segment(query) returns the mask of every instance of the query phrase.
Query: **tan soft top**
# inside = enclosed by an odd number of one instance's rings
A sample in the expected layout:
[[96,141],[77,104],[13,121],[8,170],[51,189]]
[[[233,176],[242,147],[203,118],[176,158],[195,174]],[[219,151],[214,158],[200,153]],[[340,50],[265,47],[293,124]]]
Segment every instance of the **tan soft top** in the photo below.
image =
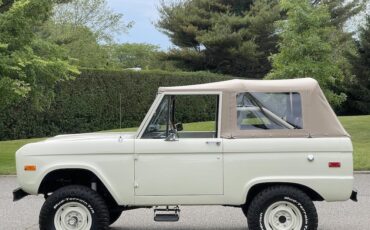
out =
[[[342,126],[325,97],[317,81],[311,78],[303,78],[299,79],[279,80],[244,80],[238,79],[204,84],[170,87],[159,87],[159,93],[193,92],[214,91],[222,91],[222,96],[221,137],[228,138],[259,137],[325,137],[333,137],[350,136]],[[302,107],[303,129],[273,130],[240,130],[237,126],[236,103],[236,94],[243,92],[296,92],[301,94]]]

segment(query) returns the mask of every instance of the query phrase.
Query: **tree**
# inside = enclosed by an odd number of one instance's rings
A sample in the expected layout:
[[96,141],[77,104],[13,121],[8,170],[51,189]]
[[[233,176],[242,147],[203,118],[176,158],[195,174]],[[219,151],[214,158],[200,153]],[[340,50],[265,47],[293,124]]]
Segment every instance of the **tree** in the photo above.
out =
[[335,47],[339,44],[336,27],[331,24],[331,17],[328,6],[324,4],[315,6],[306,0],[298,0],[294,1],[285,0],[281,0],[281,6],[287,13],[287,19],[278,22],[278,27],[280,31],[279,53],[272,55],[271,59],[273,68],[266,78],[271,79],[295,78],[300,77],[312,77],[318,80],[326,95],[330,103],[335,107],[345,101],[346,97],[345,93],[336,93],[335,90],[338,85],[342,84],[344,74],[340,66],[342,59],[341,54],[336,52]]
[[315,5],[321,4],[325,4],[328,8],[331,16],[331,23],[338,28],[342,29],[345,23],[351,18],[359,13],[364,9],[366,0],[354,0],[350,1],[344,0],[314,0],[313,3]]
[[67,55],[74,59],[74,63],[80,67],[95,68],[111,68],[114,63],[109,63],[109,55],[103,44],[112,44],[114,39],[114,35],[126,32],[132,26],[132,22],[125,24],[122,19],[123,15],[112,11],[108,6],[106,0],[71,0],[63,4],[59,4],[54,7],[52,18],[44,25],[42,31],[39,35],[43,38],[57,44],[65,49]]
[[351,62],[353,68],[352,70],[355,76],[350,79],[346,82],[348,98],[347,102],[345,104],[343,113],[348,114],[370,114],[370,16],[367,16],[366,25],[360,29],[360,33],[358,47],[358,55],[350,55],[349,59]]
[[280,11],[277,1],[261,0],[234,0],[230,1],[222,0],[187,0],[166,4],[163,1],[159,10],[160,16],[157,26],[163,33],[170,37],[172,43],[178,47],[170,50],[165,58],[176,62],[178,67],[188,70],[206,70],[246,77],[255,78],[260,78],[269,71],[270,67],[268,60],[268,56],[276,51],[276,36],[274,26],[274,22],[280,18]]
[[43,40],[47,40],[53,43],[57,44],[65,50],[66,55],[73,59],[73,63],[80,67],[93,68],[105,68],[109,67],[108,58],[108,53],[106,49],[99,42],[97,37],[89,28],[82,26],[75,26],[68,24],[56,24],[54,21],[50,20],[42,26],[42,30],[38,34]]
[[139,67],[145,69],[158,69],[161,65],[160,61],[158,61],[159,47],[154,45],[142,43],[128,43],[122,44],[113,45],[106,48],[110,50],[110,58],[112,59],[111,63],[116,63],[116,68],[126,68]]
[[[315,0],[314,5],[320,4],[328,7],[331,17],[331,25],[335,26],[336,30],[336,39],[338,43],[334,47],[338,64],[340,67],[344,75],[344,79],[343,84],[338,84],[334,89],[337,93],[344,92],[350,97],[350,93],[351,89],[353,90],[352,84],[356,82],[354,74],[355,73],[354,69],[352,65],[352,61],[357,58],[357,49],[356,45],[354,41],[354,35],[358,33],[355,29],[353,32],[348,32],[346,28],[346,23],[351,21],[360,13],[365,10],[366,6],[369,2],[368,0],[354,0],[350,1],[344,0]],[[348,110],[353,110],[350,101],[348,101],[340,107],[337,108],[337,112],[342,113],[348,113]]]
[[8,8],[0,12],[0,109],[1,109],[24,98],[29,98],[37,108],[41,109],[48,105],[53,95],[53,87],[59,81],[66,80],[72,78],[78,71],[75,66],[69,64],[68,57],[63,56],[63,53],[57,45],[44,41],[38,38],[35,33],[46,20],[50,17],[54,1],[42,0],[35,0],[31,1],[25,0],[20,0],[6,6]]
[[124,15],[117,13],[113,12],[108,6],[106,0],[71,0],[70,2],[63,4],[58,4],[54,9],[54,14],[52,18],[53,22],[61,26],[61,33],[65,28],[69,33],[69,30],[74,29],[78,30],[81,28],[89,28],[94,34],[99,42],[112,42],[114,34],[119,34],[126,31],[132,26],[133,22],[124,23],[122,19]]
[[14,2],[14,0],[4,0],[0,1],[0,13],[2,13],[8,10],[9,10],[9,9],[12,5]]

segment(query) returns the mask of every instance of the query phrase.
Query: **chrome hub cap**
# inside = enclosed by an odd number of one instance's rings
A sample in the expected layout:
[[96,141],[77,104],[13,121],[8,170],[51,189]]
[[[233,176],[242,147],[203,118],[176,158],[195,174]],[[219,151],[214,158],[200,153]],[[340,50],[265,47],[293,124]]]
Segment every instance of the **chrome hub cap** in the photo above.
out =
[[83,205],[79,203],[75,202],[69,202],[60,207],[55,214],[54,223],[56,230],[88,230],[91,228],[92,222],[92,218],[90,213],[88,209]]
[[285,201],[280,201],[282,202],[277,202],[273,204],[268,207],[264,216],[264,223],[265,227],[269,230],[300,230],[302,227],[302,215],[299,209],[293,204],[289,202]]

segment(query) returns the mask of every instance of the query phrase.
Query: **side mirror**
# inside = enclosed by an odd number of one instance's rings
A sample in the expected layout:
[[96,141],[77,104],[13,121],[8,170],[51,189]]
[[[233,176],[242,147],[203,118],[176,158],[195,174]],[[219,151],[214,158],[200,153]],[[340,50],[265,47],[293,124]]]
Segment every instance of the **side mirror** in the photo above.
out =
[[183,129],[183,124],[181,123],[176,123],[175,125],[176,131],[182,131]]

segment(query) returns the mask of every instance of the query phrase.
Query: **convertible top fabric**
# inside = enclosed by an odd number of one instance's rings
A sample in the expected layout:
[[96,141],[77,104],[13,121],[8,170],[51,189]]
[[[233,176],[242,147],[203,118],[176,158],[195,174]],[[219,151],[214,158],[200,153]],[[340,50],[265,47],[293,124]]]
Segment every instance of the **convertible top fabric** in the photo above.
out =
[[[324,95],[317,81],[311,78],[303,78],[299,79],[279,80],[243,80],[239,79],[203,84],[172,87],[160,87],[158,93],[167,93],[192,92],[196,93],[213,92],[222,92],[221,137],[226,138],[276,137],[349,137],[349,135],[345,130],[339,121]],[[262,130],[240,130],[237,126],[236,94],[245,92],[285,92],[296,92],[301,95],[302,105],[302,109],[303,129],[284,129]]]

